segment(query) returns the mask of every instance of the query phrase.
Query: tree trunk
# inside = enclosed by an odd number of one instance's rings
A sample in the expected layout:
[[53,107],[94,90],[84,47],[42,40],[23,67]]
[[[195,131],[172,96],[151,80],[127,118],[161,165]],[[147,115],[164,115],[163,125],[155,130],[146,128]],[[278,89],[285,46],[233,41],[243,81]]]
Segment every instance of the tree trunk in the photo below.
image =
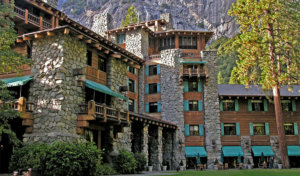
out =
[[273,89],[274,102],[275,110],[276,122],[278,135],[279,141],[279,145],[280,155],[282,160],[283,168],[288,168],[290,167],[289,162],[289,160],[287,152],[287,143],[286,143],[284,127],[283,122],[282,111],[280,97],[279,87],[277,84]]

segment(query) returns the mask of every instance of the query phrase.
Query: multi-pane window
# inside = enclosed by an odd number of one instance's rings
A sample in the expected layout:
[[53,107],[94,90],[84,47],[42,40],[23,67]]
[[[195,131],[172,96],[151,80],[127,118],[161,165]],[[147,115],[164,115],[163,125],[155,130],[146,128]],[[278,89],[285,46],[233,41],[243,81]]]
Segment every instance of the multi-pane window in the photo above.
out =
[[125,43],[126,35],[124,34],[120,34],[118,35],[117,36],[117,44],[120,44]]
[[135,85],[133,80],[129,79],[128,81],[129,91],[131,92],[135,92]]
[[157,75],[157,65],[150,65],[149,68],[149,75]]
[[253,134],[256,135],[266,135],[265,130],[265,123],[254,123],[253,126]]
[[158,93],[157,90],[157,83],[153,83],[155,84],[149,84],[149,94],[153,94]]
[[198,82],[196,81],[189,81],[188,84],[189,92],[197,92],[198,90]]
[[88,50],[87,51],[87,65],[92,66],[92,52]]
[[197,49],[197,37],[179,37],[179,48],[182,49]]
[[264,111],[264,105],[262,100],[251,100],[252,107],[252,111]]
[[189,104],[189,111],[198,111],[198,101],[190,101],[188,102]]
[[149,113],[154,113],[158,112],[158,103],[156,102],[151,102],[153,103],[149,103]]
[[130,111],[134,112],[134,101],[135,100],[129,99],[128,104],[129,102],[128,106],[129,110]]
[[135,68],[130,66],[129,65],[128,70],[129,72],[135,74]]
[[288,112],[292,111],[292,101],[290,100],[281,100],[282,110]]
[[104,72],[106,72],[106,59],[103,57],[99,55],[98,58],[98,70],[100,70]]
[[222,100],[223,106],[223,111],[235,111],[235,101],[233,100]]
[[190,135],[193,136],[199,136],[199,126],[197,125],[191,125],[189,126],[190,130]]
[[236,124],[234,123],[224,123],[224,135],[236,135]]
[[294,129],[294,123],[284,123],[285,136],[286,135],[294,135],[295,134]]
[[175,37],[173,36],[169,37],[161,38],[159,40],[159,48],[160,52],[162,50],[175,48]]

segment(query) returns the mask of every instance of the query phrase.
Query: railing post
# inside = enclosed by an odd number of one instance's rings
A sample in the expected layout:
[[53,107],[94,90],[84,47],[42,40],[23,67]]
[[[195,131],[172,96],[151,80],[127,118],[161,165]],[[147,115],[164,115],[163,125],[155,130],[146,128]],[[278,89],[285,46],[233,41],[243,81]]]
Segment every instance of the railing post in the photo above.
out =
[[28,11],[29,10],[25,9],[25,18],[24,16],[25,20],[25,24],[28,24]]
[[117,118],[119,122],[121,119],[120,108],[118,108],[117,111]]
[[127,111],[127,122],[129,123],[130,122],[130,118],[129,111]]
[[197,76],[200,77],[200,72],[201,74],[200,69],[201,71],[200,65],[197,65]]
[[43,19],[40,15],[40,30],[44,29],[43,28]]
[[22,97],[20,97],[18,101],[18,111],[22,113],[25,112],[26,112],[26,98]]
[[106,105],[104,105],[103,110],[104,122],[107,122],[107,110]]
[[55,28],[55,16],[52,16],[51,21],[51,27],[54,28]]
[[192,76],[192,69],[190,68],[188,68],[188,72],[189,76]]
[[94,117],[95,117],[95,102],[96,101],[92,100],[88,102],[88,115]]

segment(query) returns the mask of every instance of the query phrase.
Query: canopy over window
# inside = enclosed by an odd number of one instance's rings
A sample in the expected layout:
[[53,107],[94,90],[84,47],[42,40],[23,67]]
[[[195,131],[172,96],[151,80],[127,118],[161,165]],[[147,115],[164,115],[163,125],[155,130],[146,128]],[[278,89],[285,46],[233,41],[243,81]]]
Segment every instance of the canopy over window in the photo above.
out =
[[0,79],[0,81],[3,81],[6,86],[9,87],[13,87],[25,85],[27,83],[31,80],[33,79],[30,75],[26,75],[28,76],[16,77],[12,78]]
[[223,156],[226,157],[233,157],[244,156],[241,146],[223,146],[222,148]]
[[271,147],[269,146],[252,146],[251,149],[252,147],[252,151],[255,157],[258,157],[262,155],[262,152],[264,156],[274,156],[274,153]]
[[90,88],[96,91],[98,91],[112,96],[126,100],[128,100],[128,98],[120,94],[113,91],[104,85],[88,80],[87,79],[84,83],[85,86]]
[[207,157],[207,154],[205,148],[202,146],[187,146],[186,148],[185,146],[186,157]]
[[287,147],[288,151],[288,156],[300,156],[300,146],[289,146]]

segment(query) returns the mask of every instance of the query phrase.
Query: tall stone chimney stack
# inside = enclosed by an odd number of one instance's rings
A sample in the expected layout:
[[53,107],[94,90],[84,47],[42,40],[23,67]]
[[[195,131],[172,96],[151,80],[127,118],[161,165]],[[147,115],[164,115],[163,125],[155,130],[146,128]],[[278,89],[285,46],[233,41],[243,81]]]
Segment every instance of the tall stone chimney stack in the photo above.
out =
[[93,17],[93,21],[92,30],[102,36],[105,37],[105,31],[107,31],[113,29],[113,19],[109,13],[100,13],[102,14],[97,14]]
[[165,13],[160,15],[160,19],[164,19],[167,23],[166,25],[166,29],[164,30],[169,30],[174,29],[173,24],[173,19],[171,14],[169,13]]

